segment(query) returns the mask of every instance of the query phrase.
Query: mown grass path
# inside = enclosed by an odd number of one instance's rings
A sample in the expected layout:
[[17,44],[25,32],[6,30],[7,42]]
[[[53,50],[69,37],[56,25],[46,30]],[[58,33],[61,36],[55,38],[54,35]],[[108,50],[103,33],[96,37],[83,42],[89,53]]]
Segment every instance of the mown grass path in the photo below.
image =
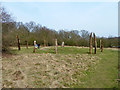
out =
[[77,87],[92,88],[118,88],[118,82],[116,80],[118,77],[118,51],[114,50],[109,50],[105,49],[103,53],[98,52],[98,56],[102,58],[99,63],[96,67],[96,69],[91,71],[92,72],[88,72],[88,75],[84,78],[80,80],[83,80],[87,82],[82,85],[81,85]]

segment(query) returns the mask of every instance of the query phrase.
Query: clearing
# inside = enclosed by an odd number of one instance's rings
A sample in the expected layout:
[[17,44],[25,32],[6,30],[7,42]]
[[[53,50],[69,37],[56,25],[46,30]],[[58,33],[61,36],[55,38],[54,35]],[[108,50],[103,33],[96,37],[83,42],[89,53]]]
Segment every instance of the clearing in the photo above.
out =
[[36,53],[33,53],[33,48],[32,46],[27,49],[23,46],[19,52],[16,47],[12,48],[11,47],[11,51],[12,55],[7,55],[2,58],[2,86],[5,88],[44,88],[42,87],[50,88],[54,88],[58,87],[65,88],[71,87],[74,88],[117,88],[119,83],[115,80],[118,79],[118,50],[110,49],[104,49],[103,53],[102,54],[98,48],[97,53],[98,54],[88,54],[89,49],[88,48],[74,47],[67,47],[61,48],[63,47],[58,47],[58,54],[55,54],[54,49],[54,47],[40,47],[42,48],[36,50]]

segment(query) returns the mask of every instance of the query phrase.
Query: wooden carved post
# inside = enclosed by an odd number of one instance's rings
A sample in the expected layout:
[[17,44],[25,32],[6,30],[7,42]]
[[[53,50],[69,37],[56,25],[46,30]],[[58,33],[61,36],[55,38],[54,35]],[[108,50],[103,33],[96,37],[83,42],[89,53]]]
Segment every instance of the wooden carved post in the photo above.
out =
[[17,34],[18,46],[18,50],[20,50],[20,44],[19,35]]
[[89,45],[90,43],[89,49],[89,53],[92,54],[92,32],[90,35]]
[[103,46],[104,48],[103,43],[103,42],[102,40],[101,47],[101,52],[103,52]]
[[101,39],[100,41],[100,51],[101,49]]
[[46,46],[48,46],[48,42],[46,40]]
[[94,54],[98,53],[97,52],[97,43],[95,33],[94,34],[94,43],[95,49]]
[[44,48],[46,45],[46,41],[44,39]]
[[35,49],[36,41],[34,41],[34,48],[33,52],[35,53]]
[[64,47],[64,42],[62,42],[62,47]]
[[55,52],[57,55],[57,39],[55,39]]
[[26,47],[28,50],[28,41],[26,41]]

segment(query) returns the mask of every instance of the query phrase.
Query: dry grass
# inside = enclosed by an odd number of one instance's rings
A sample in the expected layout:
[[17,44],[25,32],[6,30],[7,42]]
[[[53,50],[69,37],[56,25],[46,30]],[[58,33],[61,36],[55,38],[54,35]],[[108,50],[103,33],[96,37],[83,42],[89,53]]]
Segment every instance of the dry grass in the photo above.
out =
[[6,88],[18,88],[16,87],[25,88],[25,87],[32,88],[37,88],[46,87],[51,88],[62,87],[66,88],[76,84],[81,84],[85,83],[78,80],[86,75],[84,72],[88,70],[96,64],[99,63],[100,58],[96,56],[92,56],[87,54],[71,54],[65,55],[57,54],[59,55],[51,54],[21,54],[19,55],[13,55],[13,56],[8,58],[6,57],[3,58],[3,63],[2,61],[3,67],[2,66],[3,74],[3,84],[2,86]]

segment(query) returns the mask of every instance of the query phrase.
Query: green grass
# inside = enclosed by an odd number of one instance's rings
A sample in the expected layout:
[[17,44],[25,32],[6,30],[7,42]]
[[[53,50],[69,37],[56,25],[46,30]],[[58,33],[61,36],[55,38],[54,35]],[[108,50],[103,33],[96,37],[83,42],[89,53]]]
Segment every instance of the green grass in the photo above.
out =
[[[91,69],[85,72],[84,73],[88,74],[82,78],[77,78],[81,81],[84,81],[84,83],[80,85],[74,84],[73,84],[69,87],[74,87],[78,88],[76,87],[83,88],[118,88],[118,82],[116,80],[118,77],[118,51],[116,50],[112,50],[104,49],[103,54],[98,48],[97,53],[98,54],[93,54],[91,55],[95,55],[101,58],[100,62],[94,67],[96,68],[91,68]],[[71,47],[67,47],[61,48],[63,47],[58,47],[58,54],[88,54],[89,49],[87,48],[81,48]],[[18,51],[17,49],[13,49],[12,48],[11,53],[16,54],[22,54],[29,53],[33,53],[33,47],[29,47],[29,49],[23,48],[22,47],[20,51]],[[42,50],[36,49],[36,53],[40,53],[41,54],[46,53],[50,53],[55,54],[55,48],[53,47],[49,48],[47,48]]]
[[[63,47],[58,47],[58,52],[57,50],[58,54],[79,54],[77,53],[82,54],[88,54],[88,49],[86,48],[79,48],[81,49],[74,47],[67,47],[61,48]],[[33,48],[35,47],[29,47],[27,50],[25,47],[21,47],[21,48],[20,52],[18,49],[17,51],[17,46],[16,49],[11,49],[11,53],[16,54],[20,54],[29,53],[33,53]],[[47,48],[43,50],[37,49],[36,48],[36,53],[40,53],[41,54],[46,53],[50,53],[55,54],[55,47],[49,47],[51,48]],[[40,48],[45,48],[43,47],[42,47]]]
[[98,51],[98,56],[101,57],[100,63],[96,66],[96,69],[90,71],[90,72],[88,71],[86,72],[87,76],[79,80],[87,81],[82,85],[76,87],[81,87],[86,88],[84,87],[91,88],[99,88],[97,87],[102,88],[118,88],[118,82],[116,80],[118,77],[118,51],[113,50],[109,50],[105,49],[103,53],[99,52]]

